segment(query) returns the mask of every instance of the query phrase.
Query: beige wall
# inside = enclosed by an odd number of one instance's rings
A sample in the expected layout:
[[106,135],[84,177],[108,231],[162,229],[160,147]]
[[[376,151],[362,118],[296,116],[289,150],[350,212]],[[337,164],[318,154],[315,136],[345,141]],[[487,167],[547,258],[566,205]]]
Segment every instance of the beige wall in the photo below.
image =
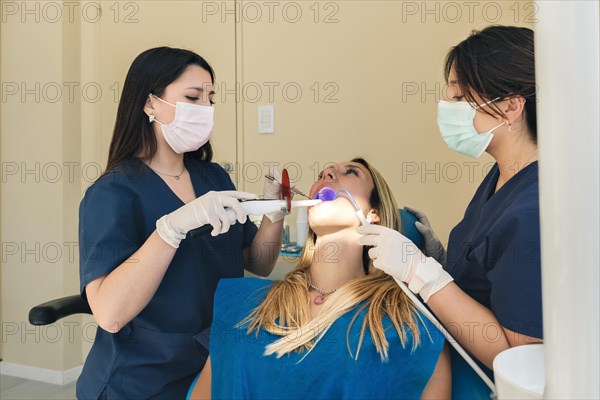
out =
[[[44,2],[29,2],[34,14],[24,14],[21,2],[4,2],[1,31],[0,76],[2,83],[0,158],[2,163],[1,216],[2,264],[0,296],[3,337],[2,357],[8,362],[64,371],[81,363],[89,347],[89,319],[74,318],[77,328],[72,335],[67,324],[58,324],[63,336],[55,340],[57,329],[34,329],[25,322],[29,308],[42,301],[78,292],[77,258],[68,257],[77,236],[77,208],[83,192],[105,162],[117,105],[116,96],[133,57],[146,48],[162,45],[184,47],[197,51],[211,63],[217,72],[216,125],[213,138],[217,160],[238,163],[234,175],[240,189],[260,192],[268,162],[299,166],[298,187],[306,191],[323,165],[361,155],[371,161],[389,181],[400,205],[411,204],[426,211],[442,241],[460,218],[490,159],[470,160],[448,150],[439,137],[436,125],[436,102],[442,92],[442,62],[447,49],[461,40],[473,29],[495,23],[527,25],[531,2],[480,2],[476,8],[449,8],[445,2],[354,1],[322,2],[238,2],[239,20],[225,11],[234,9],[234,1],[168,1],[102,2],[103,15],[95,17],[96,3],[80,3],[75,9],[72,23],[64,5],[62,19],[52,23],[54,15]],[[275,135],[257,134],[257,105],[275,104]],[[77,84],[73,100],[68,97],[69,81]],[[54,103],[54,86],[61,88],[63,97]],[[225,91],[235,89],[237,81],[239,101]],[[22,175],[24,168],[33,169],[39,164],[39,172]],[[34,94],[23,95],[21,84],[33,89]],[[70,179],[68,165],[73,165],[74,179]],[[62,175],[56,180],[54,162]],[[37,23],[34,3],[39,7]]]
[[[81,358],[79,342],[73,334],[73,345],[64,340],[61,328],[35,329],[25,323],[28,309],[33,304],[76,291],[77,263],[68,253],[77,239],[77,215],[73,213],[79,201],[79,179],[68,185],[61,177],[63,161],[73,160],[79,152],[79,133],[77,115],[77,102],[69,103],[56,97],[58,82],[78,81],[78,67],[73,49],[77,49],[77,24],[33,24],[2,24],[1,65],[3,92],[1,129],[2,133],[1,150],[3,174],[2,189],[2,298],[3,357],[5,361],[60,370],[67,369],[78,363]],[[21,98],[22,88],[32,90]],[[14,96],[7,94],[16,89],[21,93]],[[64,321],[67,328],[74,320]]]

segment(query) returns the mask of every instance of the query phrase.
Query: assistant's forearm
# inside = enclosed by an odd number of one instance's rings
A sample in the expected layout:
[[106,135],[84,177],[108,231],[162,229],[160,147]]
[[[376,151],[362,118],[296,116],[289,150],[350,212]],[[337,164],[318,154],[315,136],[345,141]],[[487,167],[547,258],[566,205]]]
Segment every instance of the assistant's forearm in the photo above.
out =
[[97,323],[104,329],[110,332],[115,333],[139,314],[146,306],[154,295],[164,276],[176,250],[168,244],[155,231],[146,241],[132,256],[103,278],[91,282],[86,288],[87,297]]
[[503,328],[491,310],[485,307],[461,290],[453,281],[431,296],[427,304],[449,332],[466,350],[491,369],[494,358],[502,351],[510,347]]

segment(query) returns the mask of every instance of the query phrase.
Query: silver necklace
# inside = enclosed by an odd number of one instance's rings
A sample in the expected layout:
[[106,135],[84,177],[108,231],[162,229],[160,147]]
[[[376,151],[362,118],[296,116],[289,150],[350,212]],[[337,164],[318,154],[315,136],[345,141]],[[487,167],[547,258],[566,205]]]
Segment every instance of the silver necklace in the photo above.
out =
[[163,173],[149,166],[152,170],[158,174],[167,176],[175,178],[175,180],[179,181],[180,180],[180,176],[185,172],[185,165],[184,165],[182,170],[179,174],[175,175]]
[[320,294],[313,299],[314,304],[318,305],[322,304],[325,300],[325,296],[326,296],[333,293],[338,290],[338,288],[328,291],[324,291],[321,289],[317,287],[310,282],[308,282],[309,288],[313,289],[319,293]]

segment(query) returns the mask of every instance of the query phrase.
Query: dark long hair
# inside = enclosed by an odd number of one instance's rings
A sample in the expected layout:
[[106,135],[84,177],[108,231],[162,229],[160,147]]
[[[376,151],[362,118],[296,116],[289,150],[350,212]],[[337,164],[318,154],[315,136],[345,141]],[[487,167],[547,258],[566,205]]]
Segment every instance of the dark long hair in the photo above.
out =
[[[475,102],[473,92],[486,101],[500,97],[502,99],[518,95],[525,99],[525,107],[524,114],[529,132],[533,140],[537,142],[536,99],[535,66],[534,53],[534,32],[529,28],[506,26],[491,26],[479,31],[473,31],[469,37],[450,50],[446,57],[445,66],[445,78],[447,82],[452,67],[456,72],[458,84],[466,100],[470,102]],[[504,116],[503,112],[493,102],[489,106],[481,109],[490,115]]]
[[[215,78],[214,72],[210,65],[199,55],[191,51],[182,49],[166,47],[159,47],[147,50],[138,55],[130,67],[125,80],[118,108],[105,174],[109,172],[121,163],[135,158],[141,154],[146,159],[152,158],[157,150],[157,143],[154,131],[148,117],[143,110],[149,93],[161,97],[169,84],[178,79],[187,67],[191,65],[196,65],[209,72],[213,83]],[[208,161],[212,160],[212,145],[208,142],[196,151],[186,154],[186,156]]]

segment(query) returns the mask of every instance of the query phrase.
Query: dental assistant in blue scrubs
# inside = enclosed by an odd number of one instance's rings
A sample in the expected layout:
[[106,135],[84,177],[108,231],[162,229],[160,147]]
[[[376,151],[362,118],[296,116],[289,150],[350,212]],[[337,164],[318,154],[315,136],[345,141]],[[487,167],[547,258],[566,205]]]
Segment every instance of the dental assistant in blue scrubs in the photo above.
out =
[[374,265],[408,284],[412,291],[419,294],[443,324],[472,355],[491,370],[494,357],[509,347],[539,342],[543,339],[542,318],[540,233],[537,150],[535,65],[534,60],[534,35],[531,29],[518,27],[493,26],[477,32],[450,50],[446,58],[445,75],[449,87],[448,100],[438,104],[438,123],[442,137],[451,149],[472,157],[478,157],[485,151],[497,160],[482,182],[466,210],[463,219],[451,232],[447,252],[433,233],[426,216],[417,211],[417,227],[425,236],[425,245],[421,252],[399,233],[381,226],[359,227],[362,243],[376,246],[369,253],[374,260]]
[[[266,277],[273,269],[281,244],[283,217],[281,212],[264,217],[259,230],[248,220],[238,200],[254,198],[253,194],[237,192],[228,174],[217,164],[211,162],[212,150],[209,140],[214,121],[212,104],[214,72],[204,59],[191,51],[162,47],[145,51],[134,60],[127,75],[119,105],[105,173],[86,192],[80,206],[79,234],[81,294],[89,303],[98,327],[96,337],[77,384],[78,399],[118,398],[123,399],[183,399],[193,379],[203,367],[207,354],[194,345],[193,336],[210,327],[212,319],[213,297],[220,278],[242,277],[244,269]],[[188,236],[189,230],[211,224],[213,233],[195,238]],[[264,193],[277,193],[279,183],[266,181]],[[237,221],[231,221],[224,208],[235,211]]]

